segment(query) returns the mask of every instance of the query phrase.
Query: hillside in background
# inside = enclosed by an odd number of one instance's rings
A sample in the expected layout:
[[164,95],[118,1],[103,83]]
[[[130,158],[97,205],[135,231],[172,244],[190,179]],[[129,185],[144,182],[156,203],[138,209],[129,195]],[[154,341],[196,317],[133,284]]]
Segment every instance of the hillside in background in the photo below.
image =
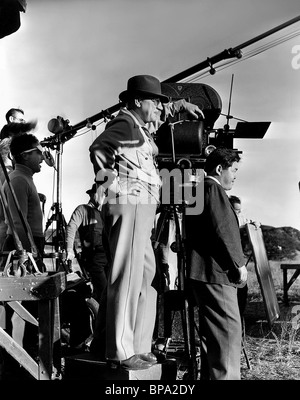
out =
[[[300,251],[300,231],[294,228],[290,227],[282,227],[276,228],[271,226],[265,225],[261,225],[264,241],[268,257],[269,260],[276,261],[280,261],[286,259],[293,260],[297,257],[299,257]],[[246,230],[246,228],[241,228],[241,236],[244,252],[249,257],[251,253],[251,248]],[[46,242],[50,241],[53,234],[52,229],[48,229],[46,236]],[[51,252],[51,248],[46,247],[46,253]],[[78,238],[77,237],[77,246],[79,249],[80,245]]]
[[[297,257],[300,251],[300,231],[294,228],[290,227],[282,227],[276,228],[271,226],[265,225],[261,225],[264,241],[268,257],[269,260],[278,261],[286,259],[294,260]],[[247,234],[246,228],[241,228],[241,235],[244,251],[246,255],[251,255],[251,248]]]

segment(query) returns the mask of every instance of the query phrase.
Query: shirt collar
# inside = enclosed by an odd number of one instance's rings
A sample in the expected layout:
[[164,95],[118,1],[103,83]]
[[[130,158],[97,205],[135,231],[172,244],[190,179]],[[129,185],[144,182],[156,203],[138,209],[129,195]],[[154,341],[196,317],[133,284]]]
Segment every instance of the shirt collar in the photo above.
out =
[[100,210],[100,206],[101,205],[97,206],[91,201],[90,201],[86,204],[92,208],[97,209],[95,210]]
[[16,171],[20,171],[27,175],[32,176],[33,176],[33,172],[32,169],[22,164],[16,163],[14,168]]
[[144,127],[145,127],[146,124],[145,123],[137,113],[133,110],[128,110],[127,108],[123,108],[122,111],[126,113],[131,114],[131,115],[135,120],[139,126]]
[[206,178],[209,178],[215,181],[219,184],[221,185],[221,184],[215,177],[208,175],[207,174]]

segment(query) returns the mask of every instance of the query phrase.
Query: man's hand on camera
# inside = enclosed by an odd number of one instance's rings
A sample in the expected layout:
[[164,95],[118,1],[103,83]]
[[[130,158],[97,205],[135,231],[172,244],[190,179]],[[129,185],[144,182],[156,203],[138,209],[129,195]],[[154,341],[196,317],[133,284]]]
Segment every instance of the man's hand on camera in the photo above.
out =
[[185,110],[192,118],[190,119],[193,119],[204,120],[205,118],[203,113],[197,105],[187,102],[186,102],[185,106]]
[[203,112],[202,112],[198,106],[183,99],[173,102],[174,111],[177,113],[180,112],[185,112],[193,119],[201,120],[205,119]]

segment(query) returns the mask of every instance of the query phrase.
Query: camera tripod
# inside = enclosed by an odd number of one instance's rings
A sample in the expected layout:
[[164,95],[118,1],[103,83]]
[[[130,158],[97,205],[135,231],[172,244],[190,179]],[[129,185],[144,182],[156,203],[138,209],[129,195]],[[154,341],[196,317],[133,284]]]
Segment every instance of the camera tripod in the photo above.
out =
[[[197,365],[197,359],[195,337],[195,329],[197,329],[194,318],[194,310],[188,290],[187,285],[187,272],[185,226],[185,220],[187,203],[184,198],[183,191],[185,183],[182,184],[183,172],[183,164],[176,163],[174,132],[175,124],[181,121],[173,123],[169,123],[171,139],[171,147],[173,168],[177,169],[181,168],[181,182],[175,182],[175,178],[171,175],[169,184],[170,192],[170,204],[162,206],[162,211],[158,221],[155,238],[153,246],[156,253],[167,222],[173,219],[175,226],[175,241],[170,247],[177,255],[177,290],[168,292],[176,294],[177,300],[170,298],[172,305],[170,305],[169,310],[178,302],[177,308],[181,310],[181,318],[184,341],[185,351],[188,357],[188,378],[193,380],[197,379],[198,370]],[[164,315],[164,329],[171,333],[171,327],[167,328],[166,325],[169,323]],[[178,202],[178,190],[181,191]]]
[[174,221],[175,227],[175,241],[170,245],[171,250],[177,254],[177,289],[164,292],[164,336],[170,337],[172,329],[172,321],[170,317],[171,311],[180,311],[185,350],[188,357],[188,378],[196,381],[198,373],[195,334],[196,325],[194,319],[194,309],[186,286],[187,282],[186,256],[185,249],[185,235],[184,231],[185,225],[185,205],[169,205],[164,207],[158,220],[155,239],[153,245],[155,253],[161,244],[160,240],[164,234],[166,227],[169,232],[169,225],[170,221]]
[[[62,182],[61,178],[62,164],[62,159],[63,145],[60,141],[55,147],[56,151],[56,165],[55,169],[56,173],[56,202],[54,202],[51,208],[52,212],[52,216],[47,220],[45,227],[45,245],[54,247],[55,252],[54,256],[56,260],[56,270],[65,269],[63,261],[64,261],[63,257],[65,254],[66,247],[65,236],[66,221],[62,212],[61,193]],[[55,221],[55,230],[54,228],[47,239],[46,237],[47,231],[53,223]]]
[[[48,130],[55,135],[44,139],[41,144],[56,151],[56,160],[50,165],[54,167],[56,174],[56,202],[54,202],[51,208],[52,216],[47,220],[45,228],[45,245],[54,247],[55,253],[51,255],[56,259],[56,271],[63,270],[66,272],[71,272],[66,261],[66,240],[65,233],[67,225],[62,211],[61,193],[62,185],[62,164],[63,144],[74,136],[77,132],[72,130],[69,124],[69,120],[65,120],[61,117],[58,116],[57,119],[50,120],[48,124]],[[46,233],[54,221],[55,222],[55,226],[47,240]],[[44,159],[49,166],[47,158]]]

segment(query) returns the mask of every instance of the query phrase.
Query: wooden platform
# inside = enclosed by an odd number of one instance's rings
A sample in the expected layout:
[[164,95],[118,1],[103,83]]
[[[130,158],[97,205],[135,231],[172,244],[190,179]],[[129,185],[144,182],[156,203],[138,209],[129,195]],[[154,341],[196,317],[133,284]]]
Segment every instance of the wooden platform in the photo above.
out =
[[115,369],[112,369],[107,366],[106,362],[101,361],[90,353],[85,353],[66,357],[65,359],[64,376],[64,380],[176,380],[177,376],[177,361],[174,359],[169,359],[162,363],[153,365],[151,368],[144,370],[126,370],[119,367]]
[[[4,348],[33,378],[39,380],[51,380],[54,372],[54,346],[58,344],[60,339],[60,326],[58,300],[59,295],[66,289],[66,277],[64,272],[54,273],[55,274],[27,275],[24,277],[0,277],[0,302],[5,302],[7,307],[11,307],[22,319],[38,327],[38,361],[31,357],[23,347],[10,335],[0,326],[0,346]],[[20,302],[25,301],[38,301],[38,318],[36,319],[24,308]],[[5,308],[1,308],[1,313],[5,312]]]

